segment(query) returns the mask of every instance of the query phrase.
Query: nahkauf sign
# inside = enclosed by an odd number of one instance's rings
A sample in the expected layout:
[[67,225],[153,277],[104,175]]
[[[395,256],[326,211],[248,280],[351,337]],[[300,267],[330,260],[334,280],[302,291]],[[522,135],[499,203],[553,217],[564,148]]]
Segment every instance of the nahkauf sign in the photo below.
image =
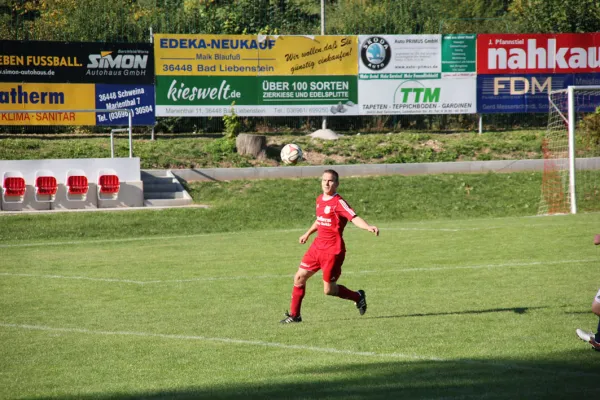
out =
[[478,35],[477,46],[477,81],[478,113],[507,113],[526,112],[548,113],[548,93],[552,90],[566,89],[569,85],[600,85],[600,34],[596,33],[584,34],[486,34]]

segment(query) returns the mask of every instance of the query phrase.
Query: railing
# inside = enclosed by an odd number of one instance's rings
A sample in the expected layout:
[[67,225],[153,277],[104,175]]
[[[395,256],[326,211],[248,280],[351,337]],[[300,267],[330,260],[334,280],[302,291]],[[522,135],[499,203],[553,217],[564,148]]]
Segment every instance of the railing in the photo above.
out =
[[[80,113],[87,112],[126,112],[128,115],[128,125],[129,149],[129,158],[133,158],[132,141],[132,126],[133,110],[129,109],[79,109],[75,110],[53,109],[47,109],[43,110],[1,110],[0,113],[14,114],[25,113],[48,112],[76,112]],[[114,158],[113,133],[111,130],[111,157]]]

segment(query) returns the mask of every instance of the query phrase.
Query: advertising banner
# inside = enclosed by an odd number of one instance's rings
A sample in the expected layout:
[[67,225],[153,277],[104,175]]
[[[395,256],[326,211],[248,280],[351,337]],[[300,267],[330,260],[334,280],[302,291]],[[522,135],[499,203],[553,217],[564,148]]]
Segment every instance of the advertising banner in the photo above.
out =
[[[110,109],[126,108],[133,110],[133,125],[151,125],[155,124],[154,111],[154,60],[152,43],[85,43],[18,41],[0,41],[0,110],[77,110],[105,108]],[[10,119],[21,118],[18,124],[28,125],[105,125],[109,126],[128,125],[128,113],[104,113],[50,112],[31,119],[32,113],[14,114],[5,112],[0,115],[0,124],[17,124]],[[42,118],[50,115],[63,116],[54,118]]]
[[[154,106],[154,99],[155,93],[153,85],[125,85],[103,84],[95,84],[95,109],[130,109],[133,111],[132,118],[133,125],[154,125],[155,121]],[[129,113],[122,111],[114,112],[97,112],[96,117],[96,124],[109,126],[116,125],[128,125],[129,117]]]
[[[66,110],[95,109],[94,84],[70,84],[24,83],[0,83],[0,125],[95,125],[95,113],[80,113]],[[10,110],[24,110],[18,113],[6,113]],[[30,112],[26,110],[42,110],[38,112]]]
[[359,109],[361,115],[392,114],[443,114],[476,113],[475,35],[425,35],[360,35],[359,40]]
[[[504,75],[479,75],[477,79],[479,112],[484,113],[547,113],[549,109],[548,94],[549,90],[561,90],[573,85],[600,85],[600,74],[523,74],[518,76],[506,74]],[[586,112],[595,111],[594,103],[589,103],[589,108],[581,107],[577,111]]]
[[76,83],[111,83],[134,84],[154,84],[154,68],[152,50],[152,43],[110,43],[80,42],[76,43],[45,41],[0,41],[1,48],[0,59],[0,82],[21,82]]
[[476,43],[477,39],[475,34],[448,34],[442,36],[442,72],[444,77],[472,77],[476,76]]
[[548,112],[548,94],[550,90],[566,89],[569,85],[596,85],[600,83],[600,32],[587,34],[478,34],[477,46],[478,100],[478,113],[530,112]]
[[484,34],[478,35],[477,48],[477,74],[528,74],[551,73],[600,73],[600,33],[570,34]]
[[178,35],[158,34],[154,36],[156,66],[156,115],[161,116],[222,116],[234,112],[241,116],[331,115],[339,113],[357,114],[357,41],[355,36],[272,36],[250,35]]

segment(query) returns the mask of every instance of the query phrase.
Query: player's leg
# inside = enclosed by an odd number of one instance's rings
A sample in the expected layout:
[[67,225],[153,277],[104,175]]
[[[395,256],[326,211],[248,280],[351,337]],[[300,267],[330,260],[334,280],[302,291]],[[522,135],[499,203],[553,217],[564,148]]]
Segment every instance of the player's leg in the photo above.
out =
[[[580,329],[576,329],[577,336],[582,340],[586,342],[590,343],[595,350],[600,351],[600,318],[599,321],[596,333],[590,332]],[[592,312],[600,317],[600,290],[599,290],[592,304]]]
[[294,277],[294,282],[290,305],[290,311],[285,313],[285,318],[279,322],[283,323],[302,322],[301,313],[301,307],[304,296],[305,296],[307,280],[320,269],[318,262],[311,247],[309,249],[304,255],[299,268]]
[[[592,312],[598,316],[599,318],[600,316],[600,290],[599,290],[592,304]],[[600,344],[600,317],[599,319],[598,325],[595,336],[595,341]]]
[[317,272],[315,271],[299,268],[294,278],[294,284],[292,292],[292,297],[290,307],[290,314],[294,316],[300,317],[301,313],[301,307],[302,301],[305,295],[306,290],[306,286],[307,280]]
[[336,255],[324,254],[321,257],[321,262],[323,273],[324,292],[326,295],[335,296],[355,302],[360,313],[362,316],[366,311],[366,296],[364,291],[360,290],[357,292],[349,289],[343,285],[337,284],[337,281],[341,275],[342,270],[341,270],[345,257],[345,253],[341,253]]

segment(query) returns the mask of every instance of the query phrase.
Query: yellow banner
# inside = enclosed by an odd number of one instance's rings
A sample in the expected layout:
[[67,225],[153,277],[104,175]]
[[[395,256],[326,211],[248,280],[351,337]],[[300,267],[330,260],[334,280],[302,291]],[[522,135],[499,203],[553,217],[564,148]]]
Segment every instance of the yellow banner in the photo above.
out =
[[[96,125],[95,113],[82,113],[71,111],[59,111],[62,110],[74,110],[95,109],[95,84],[55,84],[33,83],[0,83],[0,125]],[[23,111],[17,113],[8,111]]]
[[181,35],[155,34],[154,39],[156,75],[185,76],[252,76],[265,75],[278,76],[301,75],[356,75],[358,71],[358,36],[279,36],[245,35]]

